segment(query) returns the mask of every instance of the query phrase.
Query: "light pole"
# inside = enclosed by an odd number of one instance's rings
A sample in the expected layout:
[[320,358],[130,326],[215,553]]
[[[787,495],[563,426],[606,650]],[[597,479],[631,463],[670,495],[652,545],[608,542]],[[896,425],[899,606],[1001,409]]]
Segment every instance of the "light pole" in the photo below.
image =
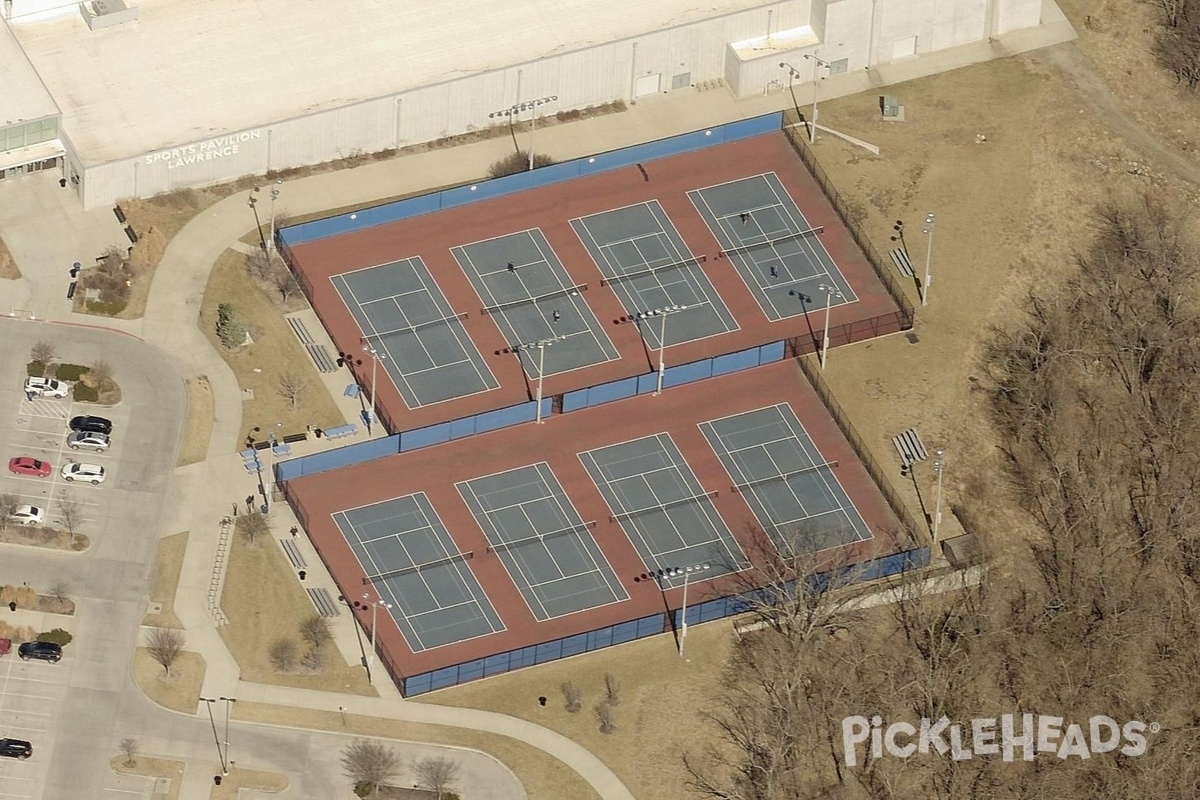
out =
[[922,306],[926,306],[931,280],[931,261],[933,234],[935,219],[935,214],[931,212],[926,215],[923,233],[929,237],[927,243],[927,251],[923,289],[921,295]]
[[528,104],[532,110],[531,119],[531,126],[528,168],[531,172],[534,168],[534,134],[536,129],[537,109],[538,106],[558,100],[557,96],[551,96],[544,98],[539,98],[532,101]]
[[218,701],[214,698],[199,697],[199,701],[205,702],[213,732],[214,740],[218,753],[221,765],[223,775],[229,775],[224,753],[221,746],[221,742],[216,729],[215,720],[212,710],[212,705]]
[[369,354],[372,360],[371,384],[370,389],[370,400],[371,404],[368,410],[368,425],[372,427],[378,422],[376,381],[377,379],[377,369],[379,361],[386,359],[386,355],[378,351],[369,343],[365,343],[362,348],[365,353]]
[[229,754],[229,723],[230,719],[231,705],[236,702],[236,698],[222,696],[218,699],[225,702],[225,724],[224,739],[226,762],[232,768],[233,762]]
[[684,577],[682,603],[680,618],[680,633],[678,645],[679,656],[682,658],[684,654],[684,649],[687,632],[687,622],[686,617],[687,607],[688,587],[691,575],[711,569],[711,564],[698,564],[681,568],[667,568],[660,573],[666,577],[676,577],[682,574]]
[[842,300],[843,295],[836,287],[823,284],[817,288],[826,293],[827,299],[825,311],[822,345],[820,357],[820,366],[822,370],[825,368],[830,340],[829,335],[830,320],[832,300],[835,296]]
[[363,593],[363,600],[372,607],[372,619],[370,641],[371,649],[371,653],[368,660],[368,669],[367,667],[369,681],[373,684],[374,668],[376,655],[377,637],[377,628],[378,610],[380,606],[390,610],[392,606],[381,599],[369,600],[371,594]]
[[258,211],[257,206],[258,199],[256,195],[262,188],[255,186],[250,194],[247,203],[253,212],[256,222],[256,230],[259,236],[261,245],[264,251],[267,252],[267,247],[266,242],[263,236],[261,222]]
[[276,220],[275,213],[275,202],[279,196],[280,190],[278,187],[282,185],[282,180],[277,180],[275,187],[272,188],[270,194],[271,205],[270,210],[270,238],[268,242],[268,255],[274,251],[275,245],[274,241]]
[[789,75],[788,91],[798,118],[800,115],[798,103],[796,98],[793,84],[794,80],[801,77],[800,71],[787,62],[779,62],[779,68],[787,70]]
[[655,317],[660,319],[660,333],[658,347],[658,360],[657,381],[655,395],[660,395],[663,388],[663,378],[665,367],[665,336],[666,318],[670,315],[688,310],[688,305],[671,305],[644,312],[639,312],[636,316],[637,321],[642,322]]
[[549,338],[520,344],[514,348],[519,353],[536,348],[538,352],[537,382],[535,420],[537,424],[543,424],[541,403],[543,398],[544,360],[545,350],[565,337],[559,336]]
[[822,67],[828,70],[830,66],[829,62],[823,60],[816,55],[812,54],[803,54],[804,59],[813,61],[813,112],[810,127],[810,143],[815,142],[818,116],[818,103],[819,83],[817,73],[818,68]]
[[935,459],[932,464],[937,480],[935,495],[935,508],[932,527],[933,539],[934,546],[937,542],[941,518],[941,507],[942,487],[944,468],[944,449],[939,448],[935,450]]

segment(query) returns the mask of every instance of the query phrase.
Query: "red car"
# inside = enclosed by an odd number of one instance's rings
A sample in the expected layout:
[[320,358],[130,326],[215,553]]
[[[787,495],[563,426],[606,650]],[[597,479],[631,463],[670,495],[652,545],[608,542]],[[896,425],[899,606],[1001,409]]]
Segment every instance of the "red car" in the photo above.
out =
[[10,458],[8,466],[10,472],[18,475],[22,475],[40,477],[46,477],[50,475],[52,468],[51,463],[26,456]]

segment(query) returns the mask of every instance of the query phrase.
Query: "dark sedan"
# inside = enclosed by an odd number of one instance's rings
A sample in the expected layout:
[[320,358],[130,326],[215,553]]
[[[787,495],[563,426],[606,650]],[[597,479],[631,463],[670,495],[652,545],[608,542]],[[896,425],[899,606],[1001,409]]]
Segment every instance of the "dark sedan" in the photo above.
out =
[[70,420],[69,426],[72,431],[82,432],[97,433],[107,435],[111,434],[113,426],[111,421],[105,418],[94,416],[78,416]]

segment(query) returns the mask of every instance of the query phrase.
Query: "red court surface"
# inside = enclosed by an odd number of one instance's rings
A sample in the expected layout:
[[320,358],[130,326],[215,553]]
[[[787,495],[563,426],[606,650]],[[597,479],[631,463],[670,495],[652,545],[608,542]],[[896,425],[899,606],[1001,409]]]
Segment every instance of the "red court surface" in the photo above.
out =
[[[449,248],[534,228],[540,228],[575,283],[590,286],[582,295],[621,355],[620,359],[547,377],[544,388],[546,397],[652,371],[658,354],[648,351],[635,325],[620,323],[625,312],[611,288],[601,286],[602,275],[571,226],[569,220],[650,200],[658,200],[694,255],[708,257],[702,268],[737,322],[739,330],[666,348],[666,364],[677,365],[784,339],[794,339],[799,352],[811,352],[819,342],[825,310],[769,322],[729,259],[717,259],[720,246],[687,196],[688,191],[774,171],[811,226],[825,226],[819,237],[859,300],[833,309],[831,319],[834,345],[847,341],[839,326],[879,319],[880,323],[857,325],[855,339],[898,330],[898,307],[781,131],[644,163],[648,180],[633,166],[292,247],[293,267],[301,273],[314,307],[340,351],[362,356],[362,333],[329,279],[334,275],[420,256],[456,313],[468,313],[465,329],[500,383],[500,388],[411,410],[381,371],[377,407],[391,431],[407,430],[529,401],[531,391],[517,356],[501,352],[507,345],[492,317],[480,314],[481,301],[451,253]],[[357,357],[353,368],[360,383],[369,384],[370,366]]]
[[[500,632],[413,653],[393,621],[380,614],[380,652],[399,676],[409,676],[663,612],[664,596],[654,581],[641,579],[647,568],[581,463],[579,452],[665,432],[671,435],[705,491],[717,493],[713,501],[720,516],[751,559],[763,546],[751,510],[699,429],[699,423],[782,403],[790,404],[825,461],[839,461],[834,473],[875,538],[824,552],[842,564],[898,551],[894,534],[901,526],[796,364],[788,360],[671,389],[658,396],[645,395],[556,416],[540,426],[527,424],[340,469],[337,473],[298,478],[287,483],[287,495],[345,597],[356,598],[366,591],[364,571],[332,518],[333,513],[423,491],[461,552],[473,551],[474,557],[466,562],[507,628]],[[598,521],[590,531],[630,599],[538,622],[497,555],[488,552],[488,540],[455,487],[454,483],[546,461],[584,520]],[[726,579],[691,584],[688,605],[745,590]],[[671,608],[680,608],[682,589],[668,590],[665,600]],[[356,609],[362,623],[369,629],[369,610]]]

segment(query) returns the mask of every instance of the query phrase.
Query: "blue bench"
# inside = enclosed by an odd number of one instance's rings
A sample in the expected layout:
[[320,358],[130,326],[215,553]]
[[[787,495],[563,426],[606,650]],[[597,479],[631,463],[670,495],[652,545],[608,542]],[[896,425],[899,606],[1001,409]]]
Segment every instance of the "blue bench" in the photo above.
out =
[[356,435],[357,431],[357,426],[352,423],[324,430],[324,436],[329,439],[339,439],[348,436]]
[[288,444],[280,444],[273,447],[272,450],[273,454],[278,458],[292,455],[291,454],[291,446]]
[[261,462],[253,460],[243,461],[243,465],[247,473],[252,475],[261,471]]
[[344,391],[344,396],[352,398],[358,397],[361,390],[361,388],[356,382],[347,386]]

